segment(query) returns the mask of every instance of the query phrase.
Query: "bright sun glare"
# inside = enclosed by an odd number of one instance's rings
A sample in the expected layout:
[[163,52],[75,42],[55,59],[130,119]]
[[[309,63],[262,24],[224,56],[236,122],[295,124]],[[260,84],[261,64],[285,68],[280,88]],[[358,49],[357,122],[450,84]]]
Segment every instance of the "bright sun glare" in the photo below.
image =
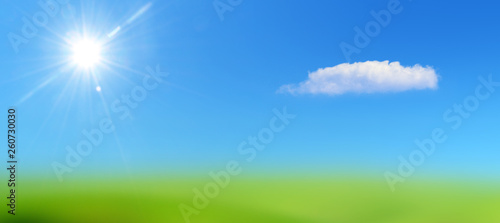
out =
[[96,64],[100,62],[101,58],[101,47],[97,42],[89,40],[82,40],[77,42],[72,46],[72,50],[73,56],[72,55],[73,62],[77,65],[82,68],[93,68]]

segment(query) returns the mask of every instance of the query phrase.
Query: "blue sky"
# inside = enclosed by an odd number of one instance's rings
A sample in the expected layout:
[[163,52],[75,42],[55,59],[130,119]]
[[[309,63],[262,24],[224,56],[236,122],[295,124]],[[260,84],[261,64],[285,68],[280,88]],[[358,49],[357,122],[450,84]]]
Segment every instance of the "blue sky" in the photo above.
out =
[[[347,62],[338,45],[343,42],[353,43],[355,26],[364,27],[372,18],[369,12],[387,9],[387,1],[244,1],[220,20],[210,1],[153,1],[151,7],[106,44],[105,58],[121,66],[97,69],[96,76],[103,91],[95,91],[96,85],[85,74],[73,80],[67,64],[61,64],[69,55],[63,39],[69,32],[81,32],[84,23],[89,34],[101,38],[123,23],[149,1],[71,1],[74,10],[71,18],[57,15],[16,53],[7,38],[9,32],[21,33],[23,16],[31,16],[41,9],[32,1],[1,1],[0,22],[4,36],[0,44],[0,62],[2,70],[0,103],[6,108],[14,104],[19,110],[20,155],[28,172],[53,175],[51,163],[55,161],[64,162],[66,145],[74,146],[83,138],[80,131],[97,126],[100,119],[106,116],[105,107],[141,82],[147,66],[159,67],[170,75],[132,111],[134,119],[119,120],[116,114],[110,114],[116,128],[115,134],[105,136],[102,144],[75,169],[73,176],[86,173],[113,174],[132,172],[191,172],[204,173],[209,169],[221,168],[227,160],[240,158],[236,147],[249,136],[254,135],[270,121],[273,108],[286,108],[297,117],[247,169],[258,172],[323,172],[362,171],[381,176],[384,171],[397,169],[399,155],[407,156],[415,148],[414,140],[429,137],[434,128],[441,127],[447,131],[449,137],[417,172],[422,175],[444,174],[497,177],[499,150],[499,92],[494,93],[454,132],[442,117],[444,112],[474,93],[479,76],[493,75],[493,80],[500,80],[497,1],[461,2],[401,1],[402,12],[393,16],[391,22],[358,54],[352,55],[351,62],[382,61],[400,62],[404,66],[431,66],[439,77],[438,88],[388,93],[348,93],[340,95],[310,94],[294,95],[276,92],[281,86],[306,81],[308,73]],[[36,88],[48,80],[53,80],[43,87]],[[30,91],[33,95],[20,103]]]

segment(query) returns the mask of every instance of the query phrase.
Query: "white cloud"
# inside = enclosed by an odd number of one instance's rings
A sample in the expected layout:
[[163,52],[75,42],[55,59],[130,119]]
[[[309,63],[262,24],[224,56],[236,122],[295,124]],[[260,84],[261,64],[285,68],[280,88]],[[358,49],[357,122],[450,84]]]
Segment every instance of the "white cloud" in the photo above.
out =
[[369,61],[365,62],[359,62],[351,64],[347,63],[341,64],[333,67],[321,68],[314,72],[310,73],[308,79],[298,84],[283,85],[278,91],[282,93],[301,94],[316,94],[339,95],[347,93],[367,93],[390,92],[400,92],[410,90],[437,89],[438,85],[438,76],[433,68],[428,66],[424,67],[417,65],[407,67],[401,66],[399,62],[380,61]]

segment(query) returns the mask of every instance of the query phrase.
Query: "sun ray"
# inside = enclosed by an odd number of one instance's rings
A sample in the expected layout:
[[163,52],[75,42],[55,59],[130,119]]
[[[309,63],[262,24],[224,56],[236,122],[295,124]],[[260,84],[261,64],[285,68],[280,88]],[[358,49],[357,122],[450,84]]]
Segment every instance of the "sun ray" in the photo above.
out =
[[[55,110],[58,108],[59,104],[61,101],[66,92],[72,85],[72,80],[74,79],[75,75],[75,73],[74,72],[70,79],[70,81],[66,82],[65,86],[59,95],[54,104],[53,104],[49,113],[42,123],[42,124],[33,138],[33,140],[32,142],[34,143],[44,128],[51,118]],[[75,89],[77,88],[72,88]],[[34,145],[29,145],[32,146]]]
[[30,98],[37,92],[42,89],[55,80],[58,76],[56,75],[52,75],[47,79],[32,90],[23,96],[16,104],[19,105],[21,104]]
[[45,66],[33,71],[27,72],[23,74],[16,77],[17,78],[12,79],[2,82],[2,84],[18,81],[20,80],[36,74],[38,74],[51,69],[53,68],[60,67],[68,62],[66,60],[55,63]]

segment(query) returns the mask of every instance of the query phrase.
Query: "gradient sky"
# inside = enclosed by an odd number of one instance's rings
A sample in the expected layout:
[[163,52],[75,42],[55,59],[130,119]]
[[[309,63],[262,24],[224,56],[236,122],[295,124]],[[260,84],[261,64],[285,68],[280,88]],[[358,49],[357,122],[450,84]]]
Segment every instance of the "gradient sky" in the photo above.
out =
[[134,120],[119,120],[118,115],[111,113],[116,129],[116,135],[106,135],[103,142],[68,178],[88,173],[108,175],[132,172],[154,172],[177,173],[187,171],[201,173],[222,168],[228,160],[241,158],[237,151],[238,144],[265,126],[273,115],[272,109],[285,107],[297,117],[247,169],[251,171],[302,173],[361,171],[381,176],[385,170],[396,170],[400,154],[406,156],[417,147],[412,141],[429,137],[433,129],[439,127],[446,130],[449,137],[416,173],[423,176],[438,174],[494,178],[498,176],[500,154],[499,125],[500,92],[495,92],[454,132],[442,117],[444,112],[474,93],[479,76],[487,77],[492,74],[494,80],[500,80],[500,58],[498,1],[446,2],[425,0],[401,1],[403,9],[361,53],[353,55],[351,62],[378,61],[398,61],[405,66],[420,65],[433,67],[440,77],[438,89],[390,93],[329,95],[295,95],[276,93],[280,86],[306,80],[309,72],[347,62],[338,45],[343,41],[352,43],[355,34],[352,28],[373,20],[369,11],[387,9],[387,1],[245,1],[220,20],[210,1],[152,1],[152,7],[124,29],[107,45],[106,58],[120,65],[96,71],[103,99],[95,89],[97,85],[86,76],[71,79],[71,71],[62,63],[69,55],[62,38],[71,32],[79,32],[83,27],[97,38],[103,38],[117,26],[123,24],[150,1],[69,1],[74,9],[73,17],[57,15],[16,53],[7,39],[8,32],[21,33],[23,16],[31,16],[42,9],[34,2],[26,0],[10,1],[3,0],[0,10],[0,22],[3,35],[0,45],[0,64],[2,68],[0,104],[6,109],[15,104],[19,113],[19,154],[23,171],[55,177],[50,164],[55,161],[64,162],[66,145],[74,146],[83,138],[80,131],[96,127],[99,119],[107,116],[102,102],[109,104],[141,82],[147,66],[160,66],[161,70],[170,73],[165,82],[148,94],[148,98],[132,111]]

